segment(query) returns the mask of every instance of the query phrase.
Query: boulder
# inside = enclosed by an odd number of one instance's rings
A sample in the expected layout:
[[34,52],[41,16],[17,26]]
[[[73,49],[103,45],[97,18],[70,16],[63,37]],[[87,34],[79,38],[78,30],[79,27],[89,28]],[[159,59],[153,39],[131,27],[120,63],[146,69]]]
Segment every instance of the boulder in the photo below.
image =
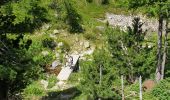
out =
[[84,41],[84,47],[86,48],[90,48],[90,44],[87,40],[85,43]]
[[52,64],[51,69],[55,69],[59,64],[60,66],[60,62],[56,60],[52,62]]
[[49,24],[44,24],[42,27],[43,30],[48,30],[49,29],[51,25]]
[[50,34],[48,35],[52,38],[53,38],[57,37],[53,34]]
[[48,81],[44,80],[42,80],[40,81],[42,85],[43,85],[45,89],[47,89],[48,83]]
[[50,53],[47,51],[42,51],[42,55],[45,56],[46,56]]
[[57,59],[60,58],[60,54],[58,52],[55,54]]
[[83,42],[80,42],[80,46],[83,46]]
[[63,42],[59,42],[58,45],[58,47],[62,47],[64,45]]
[[53,30],[53,34],[59,34],[60,33],[59,30],[55,30],[57,29]]

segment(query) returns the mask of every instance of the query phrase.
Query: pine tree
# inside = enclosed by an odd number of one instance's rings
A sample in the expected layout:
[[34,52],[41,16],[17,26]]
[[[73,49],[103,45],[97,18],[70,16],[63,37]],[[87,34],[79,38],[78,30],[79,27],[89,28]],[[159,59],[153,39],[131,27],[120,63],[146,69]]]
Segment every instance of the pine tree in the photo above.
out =
[[158,25],[158,41],[157,56],[157,63],[155,79],[158,81],[162,80],[164,78],[162,77],[161,77],[163,73],[162,73],[164,69],[165,68],[162,68],[163,55],[162,44],[163,44],[162,41],[163,26],[164,14],[167,13],[167,6],[169,6],[170,2],[169,0],[159,0],[155,1],[151,0],[139,0],[141,1],[135,0],[129,0],[129,8],[131,9],[135,9],[140,7],[144,7],[148,8],[147,14],[148,13],[150,14],[148,15],[155,16],[158,18],[159,27]]
[[112,60],[108,52],[104,50],[96,50],[93,56],[93,61],[87,61],[82,64],[83,68],[82,69],[82,78],[83,78],[81,82],[80,91],[82,91],[82,93],[93,97],[94,100],[99,99],[117,99],[119,98],[120,100],[120,95],[119,93],[117,94],[115,89],[113,88],[116,87],[113,80],[115,80],[117,76],[115,67],[113,65]]

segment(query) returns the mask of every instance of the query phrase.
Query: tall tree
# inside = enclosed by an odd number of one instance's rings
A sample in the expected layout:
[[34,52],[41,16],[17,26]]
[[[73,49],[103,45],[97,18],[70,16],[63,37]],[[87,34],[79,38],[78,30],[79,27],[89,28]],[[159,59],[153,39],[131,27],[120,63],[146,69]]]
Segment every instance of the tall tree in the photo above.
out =
[[67,13],[66,18],[66,20],[69,26],[69,31],[75,33],[79,33],[83,32],[83,29],[80,23],[81,23],[82,19],[80,15],[81,14],[78,14],[76,10],[69,1],[64,1],[64,2],[66,9],[67,12],[65,13]]
[[167,60],[167,53],[168,39],[168,34],[170,31],[169,32],[170,27],[169,29],[170,14],[170,4],[167,3],[165,6],[164,19],[165,17],[165,28],[164,41],[163,55],[162,58],[163,62],[162,60],[162,67],[161,74],[162,72],[161,79],[163,79],[164,78],[165,68]]
[[[32,40],[23,40],[24,38],[25,33],[30,33],[35,29],[39,27],[41,27],[42,23],[47,21],[48,20],[49,20],[46,15],[47,15],[47,11],[50,0],[49,0],[47,4],[42,5],[42,0],[4,0],[2,1],[6,1],[1,4],[0,11],[0,99],[3,100],[7,100],[9,96],[10,96],[18,92],[34,79],[37,79],[42,70],[41,65],[43,62],[43,60],[41,64],[41,62],[35,61],[34,57],[37,55],[37,50],[40,50],[36,48],[34,48],[34,52],[29,52],[31,51],[30,47],[32,44]],[[9,38],[12,34],[15,38]]]
[[[112,54],[113,62],[119,69],[118,69],[121,76],[123,74],[130,83],[134,83],[136,79],[139,75],[145,76],[145,78],[150,76],[150,72],[151,74],[153,71],[153,66],[155,62],[155,57],[153,56],[155,52],[154,51],[154,47],[152,48],[148,48],[148,46],[143,47],[144,37],[146,33],[146,32],[142,30],[142,27],[143,23],[141,23],[139,18],[135,18],[133,21],[133,27],[128,27],[128,32],[124,32],[118,29],[114,30],[110,28],[107,29],[105,33],[107,34],[108,43],[109,45],[109,49]],[[150,66],[150,68],[146,68],[149,66]]]
[[135,0],[129,0],[129,8],[131,9],[135,9],[140,7],[144,7],[148,8],[147,14],[148,13],[153,16],[156,16],[158,19],[158,24],[159,22],[158,29],[158,40],[157,44],[158,42],[157,53],[157,64],[155,76],[155,79],[158,81],[162,79],[164,78],[162,77],[161,77],[163,73],[161,72],[163,72],[162,69],[163,71],[162,64],[162,60],[163,62],[162,57],[163,53],[162,49],[163,45],[162,47],[162,41],[163,25],[164,15],[166,6],[170,4],[169,0],[155,0],[157,1],[151,0],[139,0],[141,1]]

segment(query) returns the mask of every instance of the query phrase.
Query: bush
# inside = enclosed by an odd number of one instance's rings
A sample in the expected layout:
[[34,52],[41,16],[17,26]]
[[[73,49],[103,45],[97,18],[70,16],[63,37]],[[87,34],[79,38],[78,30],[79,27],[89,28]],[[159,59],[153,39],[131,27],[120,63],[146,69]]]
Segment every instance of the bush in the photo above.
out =
[[102,4],[109,4],[109,0],[102,0]]
[[170,100],[170,78],[163,80],[152,90],[152,94],[160,100]]
[[54,75],[50,75],[50,77],[48,79],[48,88],[52,88],[54,85],[55,87],[55,85],[57,81],[57,77]]
[[53,49],[56,47],[56,44],[52,38],[47,38],[43,40],[42,41],[43,46],[48,48]]
[[37,82],[35,82],[29,85],[24,89],[23,94],[24,98],[28,98],[34,96],[44,96],[45,95],[45,91],[41,85]]
[[92,0],[86,0],[87,2],[92,3],[94,1]]

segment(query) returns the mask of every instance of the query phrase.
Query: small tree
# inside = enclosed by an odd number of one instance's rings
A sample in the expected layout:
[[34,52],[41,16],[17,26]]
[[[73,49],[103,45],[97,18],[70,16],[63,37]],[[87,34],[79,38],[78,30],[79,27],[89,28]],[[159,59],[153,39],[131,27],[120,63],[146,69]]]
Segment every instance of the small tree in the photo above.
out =
[[64,1],[64,2],[66,9],[67,13],[66,20],[68,22],[69,26],[69,31],[72,32],[78,33],[83,32],[83,29],[81,25],[80,24],[80,23],[82,20],[81,16],[78,14],[69,1]]
[[115,67],[113,65],[112,60],[109,54],[109,53],[104,50],[103,51],[99,50],[96,50],[93,56],[94,57],[93,61],[88,61],[83,63],[82,66],[83,66],[82,70],[83,80],[82,78],[80,89],[84,94],[93,96],[94,99],[109,99],[113,98],[116,99],[120,98],[120,94],[118,94],[115,92],[114,85],[114,80],[116,79],[116,75],[117,76]]

